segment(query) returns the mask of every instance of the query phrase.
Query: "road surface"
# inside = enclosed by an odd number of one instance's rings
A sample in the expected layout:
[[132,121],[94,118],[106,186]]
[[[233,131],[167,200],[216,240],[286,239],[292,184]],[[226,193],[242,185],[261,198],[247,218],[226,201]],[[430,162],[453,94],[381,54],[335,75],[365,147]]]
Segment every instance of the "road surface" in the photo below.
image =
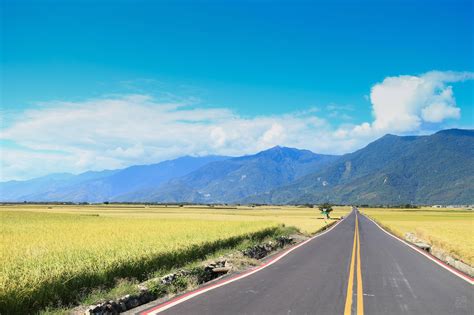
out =
[[453,314],[474,314],[473,285],[445,269],[380,229],[376,224],[356,211],[352,211],[350,215],[331,230],[299,247],[269,266],[239,280],[226,284],[190,298],[179,297],[170,303],[154,306],[139,314],[329,314]]

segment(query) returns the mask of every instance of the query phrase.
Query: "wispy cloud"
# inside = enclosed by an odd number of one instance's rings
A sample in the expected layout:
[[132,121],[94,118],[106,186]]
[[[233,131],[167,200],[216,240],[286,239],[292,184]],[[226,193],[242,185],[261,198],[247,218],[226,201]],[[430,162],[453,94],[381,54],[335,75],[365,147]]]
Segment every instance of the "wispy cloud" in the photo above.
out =
[[[265,116],[245,118],[226,108],[208,108],[198,107],[192,103],[167,103],[159,102],[147,95],[128,95],[89,100],[82,102],[55,102],[44,104],[38,109],[25,111],[7,128],[2,131],[0,139],[11,141],[29,150],[3,148],[1,163],[2,179],[32,177],[55,171],[68,171],[77,172],[93,169],[115,168],[140,163],[152,163],[186,154],[193,155],[219,154],[236,155],[251,153],[279,144],[306,147],[314,141],[313,136],[328,128],[325,121],[313,115],[311,111],[274,116]],[[314,149],[322,149],[326,145],[320,143],[309,146]]]
[[423,122],[441,122],[446,119],[459,117],[460,112],[456,105],[452,89],[447,83],[474,78],[472,73],[431,72],[418,76],[408,76],[390,77],[372,87],[370,98],[374,117],[373,121],[357,125],[342,125],[335,127],[327,120],[335,110],[339,116],[352,114],[354,108],[329,105],[325,111],[330,114],[323,117],[321,112],[313,109],[279,115],[244,117],[227,108],[208,108],[198,105],[191,99],[174,99],[163,102],[142,94],[112,96],[80,102],[54,102],[43,104],[37,109],[27,110],[16,116],[1,132],[0,139],[15,143],[16,147],[3,146],[1,154],[1,179],[28,178],[54,172],[76,172],[124,167],[129,165],[152,163],[183,155],[201,155],[214,154],[237,155],[254,153],[277,144],[308,149],[321,153],[343,153],[359,148],[383,133],[419,131]]

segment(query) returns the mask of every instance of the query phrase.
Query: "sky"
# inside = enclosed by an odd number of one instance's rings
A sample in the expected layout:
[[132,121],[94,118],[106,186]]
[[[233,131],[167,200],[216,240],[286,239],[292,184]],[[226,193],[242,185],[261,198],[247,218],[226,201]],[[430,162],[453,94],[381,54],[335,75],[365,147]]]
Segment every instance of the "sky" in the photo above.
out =
[[308,149],[317,153],[342,154],[359,149],[386,133],[401,135],[429,134],[445,128],[474,128],[473,97],[474,85],[473,22],[474,18],[473,1],[450,0],[446,1],[339,1],[89,1],[1,0],[0,94],[0,181],[27,179],[57,172],[79,173],[90,170],[114,169],[139,164],[148,164],[185,155],[201,156],[211,154],[236,155],[251,154],[276,145]]

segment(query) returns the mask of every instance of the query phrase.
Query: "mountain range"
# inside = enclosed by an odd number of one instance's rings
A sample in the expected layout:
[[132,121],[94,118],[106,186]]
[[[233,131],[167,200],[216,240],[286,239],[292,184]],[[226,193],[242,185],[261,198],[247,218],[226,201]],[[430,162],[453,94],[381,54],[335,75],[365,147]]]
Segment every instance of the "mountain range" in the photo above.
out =
[[150,165],[132,166],[124,169],[82,173],[78,175],[68,174],[54,174],[26,181],[12,181],[0,183],[0,202],[40,201],[95,202],[113,201],[119,202],[259,203],[278,204],[295,204],[328,202],[346,204],[474,204],[474,130],[448,129],[426,136],[404,136],[386,135],[355,152],[340,156],[316,154],[310,151],[278,146],[255,154],[238,157],[212,156],[200,157],[185,157]]
[[246,202],[272,203],[317,203],[326,201],[334,203],[349,204],[474,204],[474,130],[451,129],[438,132],[429,136],[403,136],[387,135],[371,143],[364,148],[353,153],[344,155],[327,167],[300,179],[287,186],[279,188],[265,194],[247,199]]
[[320,170],[338,158],[337,156],[325,155],[319,155],[307,150],[301,150],[277,146],[254,155],[243,156],[210,163],[182,177],[174,179],[158,188],[145,190],[139,193],[129,194],[123,198],[118,199],[115,201],[130,201],[141,202],[145,201],[162,202],[216,203],[238,203],[245,198],[266,192],[279,187],[287,185],[304,176]]
[[173,178],[183,176],[209,163],[227,159],[229,157],[219,156],[193,157],[186,156],[172,160],[150,165],[137,165],[118,170],[109,170],[98,172],[86,172],[78,175],[66,174],[54,174],[26,181],[12,181],[0,183],[0,201],[11,201],[15,202],[30,201],[46,202],[51,201],[80,202],[102,202],[111,200],[134,191],[145,190],[151,187],[158,187]]

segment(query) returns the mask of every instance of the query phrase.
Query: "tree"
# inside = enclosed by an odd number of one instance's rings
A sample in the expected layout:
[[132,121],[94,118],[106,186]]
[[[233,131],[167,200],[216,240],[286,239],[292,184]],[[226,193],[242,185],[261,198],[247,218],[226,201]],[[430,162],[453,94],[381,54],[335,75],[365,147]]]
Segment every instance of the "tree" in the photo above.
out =
[[324,203],[319,206],[319,209],[323,215],[325,215],[328,220],[330,217],[330,212],[334,211],[333,210],[332,205],[328,203]]

